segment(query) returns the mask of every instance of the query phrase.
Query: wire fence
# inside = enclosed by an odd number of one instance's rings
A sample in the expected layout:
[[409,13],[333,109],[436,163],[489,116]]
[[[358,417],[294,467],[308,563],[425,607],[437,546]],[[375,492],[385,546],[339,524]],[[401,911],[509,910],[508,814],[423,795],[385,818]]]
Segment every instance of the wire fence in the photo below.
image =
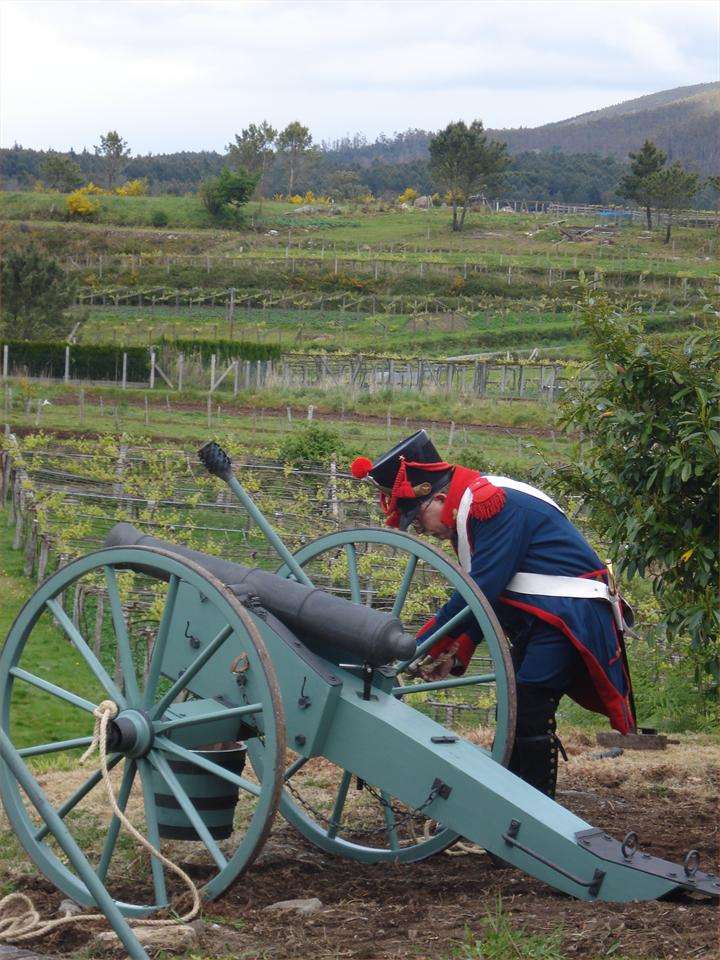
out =
[[106,383],[125,389],[130,387],[163,388],[180,391],[189,388],[235,396],[242,390],[267,391],[311,388],[321,391],[348,389],[350,398],[365,393],[411,390],[420,394],[441,394],[447,396],[530,400],[555,402],[576,372],[575,366],[556,361],[490,361],[474,358],[442,361],[330,355],[288,354],[278,359],[252,361],[205,352],[181,353],[170,344],[148,350],[147,380],[134,381],[129,378],[128,353],[118,349],[114,377],[108,375],[107,367],[95,378],[87,361],[82,362],[83,376],[79,378],[77,368],[84,346],[66,345],[62,354],[53,360],[41,358],[30,361],[21,354],[16,360],[11,344],[2,344],[1,378],[5,385],[5,413],[10,416],[17,401],[26,402],[10,384],[16,378],[33,378],[67,383]]

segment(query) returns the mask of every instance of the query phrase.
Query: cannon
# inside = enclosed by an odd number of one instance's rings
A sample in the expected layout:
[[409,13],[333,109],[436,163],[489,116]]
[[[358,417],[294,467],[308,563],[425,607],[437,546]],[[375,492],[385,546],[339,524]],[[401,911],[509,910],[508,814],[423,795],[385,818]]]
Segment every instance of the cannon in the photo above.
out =
[[[650,900],[684,890],[719,897],[719,878],[700,869],[696,850],[680,866],[641,850],[633,832],[619,842],[519,779],[505,768],[515,739],[515,684],[509,648],[491,607],[472,580],[445,554],[410,534],[375,527],[337,531],[304,545],[293,555],[235,477],[230,459],[211,442],[199,451],[204,467],[229,485],[280,558],[276,572],[254,569],[148,536],[125,522],[113,527],[103,548],[62,566],[42,583],[14,620],[0,655],[0,796],[13,831],[36,866],[60,891],[80,904],[102,909],[133,959],[146,956],[127,922],[167,909],[175,889],[161,859],[129,860],[118,817],[97,800],[101,771],[77,773],[77,750],[92,744],[93,713],[102,700],[114,704],[105,746],[119,804],[154,845],[192,874],[206,901],[218,897],[247,870],[265,843],[277,811],[323,851],[369,863],[413,863],[446,849],[461,836],[564,893],[586,900]],[[424,683],[415,665],[436,641],[469,618],[475,618],[482,632],[481,673]],[[474,685],[487,705],[484,741],[474,743],[437,722],[423,705],[422,696]],[[407,626],[423,605],[433,607],[450,590],[458,590],[466,605],[453,620],[418,643]],[[37,763],[50,754],[67,755],[68,794],[61,802],[47,796],[38,781]],[[59,733],[50,743],[30,743],[23,718],[43,709]],[[56,676],[59,661],[72,664],[72,684]],[[79,590],[89,601],[77,615]]]

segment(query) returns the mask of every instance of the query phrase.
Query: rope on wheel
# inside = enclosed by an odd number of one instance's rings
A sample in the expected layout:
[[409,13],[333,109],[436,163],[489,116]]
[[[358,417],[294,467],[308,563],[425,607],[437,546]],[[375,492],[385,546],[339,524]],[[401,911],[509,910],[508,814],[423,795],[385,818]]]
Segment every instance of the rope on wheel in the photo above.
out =
[[[192,894],[192,905],[186,913],[176,919],[129,919],[128,923],[135,928],[154,927],[174,927],[187,924],[195,918],[199,912],[201,904],[199,891],[191,877],[180,867],[163,854],[138,831],[118,805],[107,764],[107,724],[119,713],[117,704],[111,700],[103,700],[93,711],[95,722],[92,741],[80,760],[81,764],[86,762],[97,748],[99,753],[102,778],[113,812],[130,835],[186,884]],[[43,921],[31,898],[21,893],[11,893],[0,900],[0,939],[6,942],[17,942],[39,938],[64,925],[106,921],[105,914],[73,915],[67,912],[62,917]]]

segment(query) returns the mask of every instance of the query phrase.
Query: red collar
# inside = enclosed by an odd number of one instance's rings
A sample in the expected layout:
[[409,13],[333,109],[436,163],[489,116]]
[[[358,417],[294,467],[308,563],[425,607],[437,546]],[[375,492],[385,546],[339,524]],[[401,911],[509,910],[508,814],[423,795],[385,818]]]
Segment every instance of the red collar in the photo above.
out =
[[477,471],[460,466],[455,466],[453,475],[440,520],[456,534],[456,520],[461,499],[468,488],[472,488],[472,502],[469,511],[469,515],[480,520],[489,520],[503,509],[506,498],[505,492],[501,487],[497,487]]
[[482,479],[481,474],[477,471],[456,464],[454,468],[452,477],[440,519],[444,525],[455,531],[457,514],[462,497],[469,486],[476,481]]

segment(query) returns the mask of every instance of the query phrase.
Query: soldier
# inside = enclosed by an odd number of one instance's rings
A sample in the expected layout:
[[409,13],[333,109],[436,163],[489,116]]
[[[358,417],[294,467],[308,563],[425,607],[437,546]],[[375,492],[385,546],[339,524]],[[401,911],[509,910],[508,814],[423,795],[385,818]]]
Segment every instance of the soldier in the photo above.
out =
[[[617,594],[609,571],[560,507],[547,494],[523,482],[491,475],[442,461],[426,432],[421,429],[374,462],[362,456],[352,462],[351,471],[356,478],[370,477],[378,489],[387,525],[404,531],[410,527],[452,543],[460,564],[488,599],[512,645],[518,693],[517,735],[509,766],[513,772],[549,796],[554,796],[560,743],[556,735],[556,709],[564,693],[588,709],[606,714],[615,729],[626,734],[636,727],[623,640],[623,610],[630,611]],[[439,679],[464,673],[481,634],[477,622],[470,620],[464,633],[444,637],[433,647],[421,670],[426,679]],[[418,637],[450,620],[466,604],[456,592],[419,633]]]

